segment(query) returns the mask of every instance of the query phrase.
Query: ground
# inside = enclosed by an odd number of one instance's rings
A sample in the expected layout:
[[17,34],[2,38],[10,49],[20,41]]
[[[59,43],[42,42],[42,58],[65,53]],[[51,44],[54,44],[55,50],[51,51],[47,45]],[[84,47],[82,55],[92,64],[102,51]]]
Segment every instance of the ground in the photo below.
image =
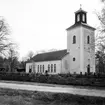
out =
[[30,91],[20,90],[6,89],[0,88],[0,105],[104,105],[105,103],[105,99],[97,98],[88,97],[84,97],[69,95],[65,94],[51,93],[44,92]]

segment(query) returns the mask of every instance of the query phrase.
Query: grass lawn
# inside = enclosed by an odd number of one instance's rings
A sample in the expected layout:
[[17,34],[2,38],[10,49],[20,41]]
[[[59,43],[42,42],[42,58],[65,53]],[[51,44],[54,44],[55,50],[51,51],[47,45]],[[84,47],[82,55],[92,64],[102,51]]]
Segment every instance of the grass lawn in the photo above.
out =
[[6,89],[0,88],[0,105],[46,105],[50,102],[46,102],[43,100],[39,100],[34,98],[34,95],[33,97],[34,92],[19,90],[20,91],[11,89]]
[[46,92],[42,92],[30,91],[20,90],[6,89],[0,88],[0,105],[104,105],[105,103],[105,98],[101,98],[89,97],[77,96],[76,94],[76,96],[68,94],[52,93]]

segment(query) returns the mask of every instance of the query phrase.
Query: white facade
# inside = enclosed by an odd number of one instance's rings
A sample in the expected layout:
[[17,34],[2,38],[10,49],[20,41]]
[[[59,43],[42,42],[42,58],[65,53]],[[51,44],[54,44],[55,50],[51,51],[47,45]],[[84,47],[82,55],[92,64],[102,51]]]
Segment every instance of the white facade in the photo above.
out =
[[[57,60],[53,61],[49,61],[37,62],[27,63],[26,66],[26,73],[29,73],[30,66],[32,68],[32,72],[35,73],[40,73],[44,74],[46,70],[47,71],[48,71],[49,74],[56,74],[61,73],[61,60]],[[34,69],[33,70],[33,68],[34,68]]]
[[[70,73],[78,73],[82,72],[84,74],[86,71],[87,73],[88,65],[90,65],[90,72],[95,72],[95,45],[94,34],[94,30],[92,29],[86,28],[82,26],[78,26],[78,27],[68,30],[67,31],[67,50],[69,53],[70,62],[69,63],[70,69]],[[76,39],[76,43],[73,43],[73,39],[74,35]],[[88,41],[88,35],[89,37],[89,43],[87,43]],[[76,60],[73,60],[74,59]]]
[[[83,40],[80,38],[81,34],[81,27],[78,27],[71,30],[68,30],[67,33],[67,51],[69,52],[69,56],[70,62],[69,63],[70,69],[70,73],[75,73],[73,72],[80,73],[80,61],[81,63],[80,58],[80,45],[81,47],[80,43],[81,45],[80,41],[81,43],[80,39]],[[76,42],[77,43],[73,44],[73,36],[77,37],[76,38]],[[75,61],[72,60],[75,59]]]

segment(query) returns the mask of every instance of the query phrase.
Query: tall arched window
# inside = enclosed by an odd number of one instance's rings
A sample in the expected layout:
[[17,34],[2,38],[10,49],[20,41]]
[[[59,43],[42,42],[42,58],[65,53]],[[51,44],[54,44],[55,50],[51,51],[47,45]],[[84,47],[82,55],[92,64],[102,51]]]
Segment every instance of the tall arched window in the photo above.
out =
[[50,64],[48,64],[48,72],[50,72]]
[[90,42],[90,38],[91,37],[87,36],[87,44],[91,43]]
[[40,65],[40,74],[42,71],[42,65]]
[[44,64],[43,66],[43,73],[44,71]]
[[51,64],[51,72],[53,72],[53,64]]
[[38,66],[38,73],[39,71],[39,64]]
[[76,42],[76,36],[73,36],[73,44],[77,43]]
[[54,64],[54,72],[56,72],[56,64]]

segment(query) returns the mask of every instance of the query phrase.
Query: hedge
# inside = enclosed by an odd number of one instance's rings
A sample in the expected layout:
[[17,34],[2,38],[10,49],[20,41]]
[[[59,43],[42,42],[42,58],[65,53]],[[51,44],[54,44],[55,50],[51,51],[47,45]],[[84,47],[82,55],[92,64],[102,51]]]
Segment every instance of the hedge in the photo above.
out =
[[45,83],[54,84],[69,85],[73,85],[86,86],[90,86],[101,87],[105,87],[105,75],[99,75],[101,74],[93,75],[94,74],[90,75],[77,75],[65,74],[49,75],[39,74],[35,74],[19,73],[2,73],[1,71],[0,76],[0,80],[5,80],[20,81],[32,82]]

